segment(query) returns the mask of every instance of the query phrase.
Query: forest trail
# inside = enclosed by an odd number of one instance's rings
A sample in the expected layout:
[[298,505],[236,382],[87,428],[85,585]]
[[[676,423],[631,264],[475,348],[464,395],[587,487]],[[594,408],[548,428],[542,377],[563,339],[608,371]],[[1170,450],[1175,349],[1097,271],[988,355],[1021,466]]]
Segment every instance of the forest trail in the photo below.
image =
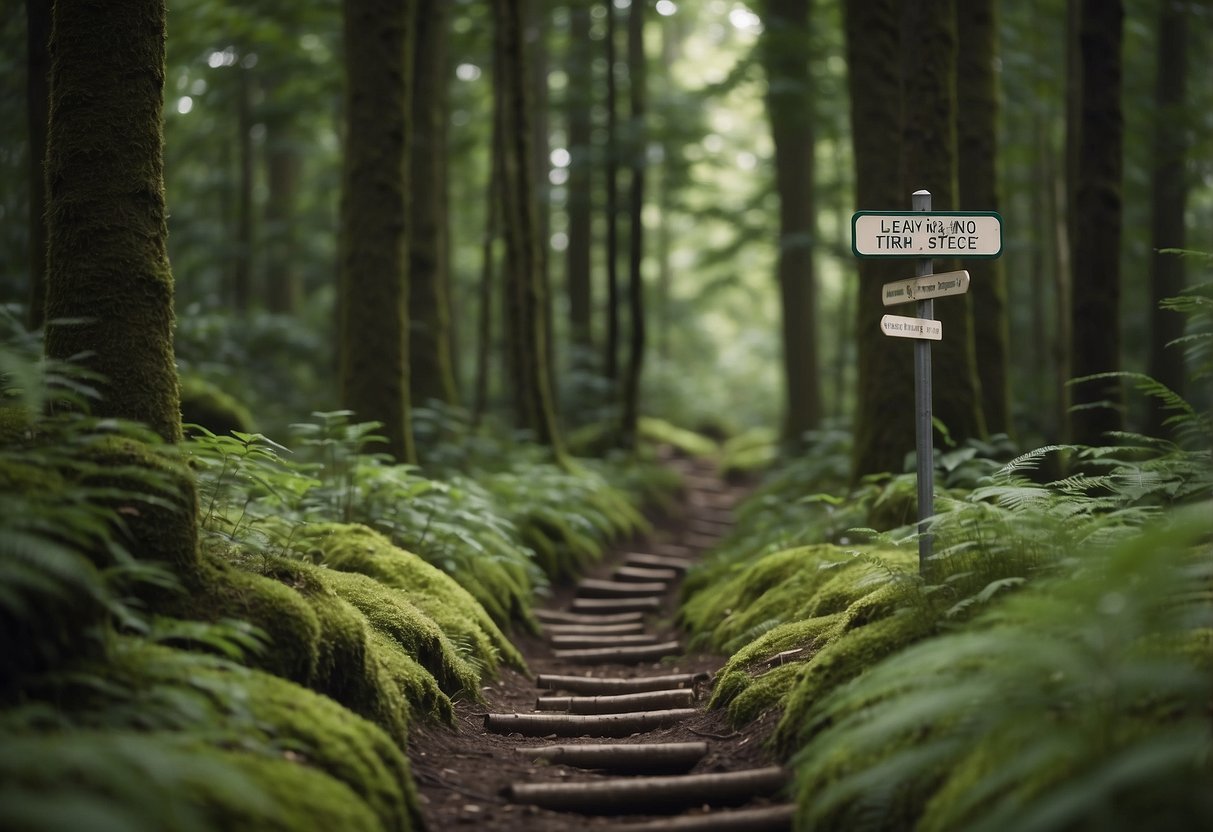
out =
[[740,732],[731,729],[721,712],[704,710],[711,679],[725,658],[689,651],[674,622],[683,571],[727,532],[742,488],[721,481],[710,463],[677,459],[668,463],[684,477],[683,508],[643,540],[623,543],[578,582],[553,587],[553,596],[535,613],[542,623],[542,638],[520,636],[516,638],[535,679],[509,669],[483,689],[484,702],[457,702],[455,730],[439,726],[416,727],[410,742],[410,757],[430,832],[473,826],[496,832],[560,832],[581,827],[656,832],[790,830],[793,808],[780,797],[787,775],[772,762],[764,744],[772,723],[761,719]]

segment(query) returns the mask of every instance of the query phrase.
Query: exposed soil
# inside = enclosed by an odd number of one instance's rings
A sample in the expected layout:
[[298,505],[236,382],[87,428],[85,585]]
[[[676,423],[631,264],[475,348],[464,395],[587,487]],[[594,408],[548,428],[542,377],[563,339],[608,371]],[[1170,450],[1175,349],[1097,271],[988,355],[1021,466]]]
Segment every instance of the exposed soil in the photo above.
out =
[[[410,757],[430,832],[470,826],[501,832],[554,832],[581,827],[606,828],[627,821],[654,819],[659,816],[629,813],[625,805],[616,816],[588,816],[558,812],[510,803],[502,793],[510,783],[585,782],[617,776],[568,766],[536,762],[515,752],[514,748],[546,744],[550,739],[488,733],[483,728],[485,713],[533,713],[537,696],[556,692],[537,690],[533,679],[513,670],[504,670],[498,679],[483,688],[484,702],[456,702],[456,727],[415,726],[410,741]],[[764,719],[735,732],[720,713],[702,709],[709,687],[700,686],[699,713],[671,727],[613,740],[590,739],[557,741],[642,743],[708,741],[709,752],[689,773],[699,774],[750,769],[773,764],[764,742],[774,724]],[[623,543],[588,575],[606,578],[628,552],[654,552],[669,544],[691,545],[691,557],[697,557],[712,540],[686,530],[690,518],[728,514],[706,504],[736,502],[742,486],[719,483],[707,466],[681,461],[671,462],[690,476],[680,513],[661,523],[649,538]],[[672,673],[714,672],[722,666],[724,657],[692,652],[641,665],[583,665],[555,659],[543,638],[520,634],[514,638],[532,673],[616,677],[647,676]],[[672,623],[679,591],[677,582],[665,596],[665,610],[646,619],[647,631],[674,638],[685,638]],[[542,607],[566,611],[577,591],[572,583],[556,587]],[[760,806],[766,802],[758,799],[747,805]],[[707,489],[726,489],[722,494]]]

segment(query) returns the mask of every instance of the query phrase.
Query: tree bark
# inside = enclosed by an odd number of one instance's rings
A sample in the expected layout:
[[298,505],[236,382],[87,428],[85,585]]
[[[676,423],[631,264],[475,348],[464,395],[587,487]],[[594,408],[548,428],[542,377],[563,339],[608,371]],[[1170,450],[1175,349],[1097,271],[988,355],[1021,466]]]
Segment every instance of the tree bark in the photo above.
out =
[[448,245],[446,140],[447,108],[447,48],[449,4],[440,0],[418,0],[412,93],[413,139],[410,156],[413,209],[408,271],[410,321],[409,325],[410,401],[417,405],[432,399],[451,405],[459,400],[451,352]]
[[630,646],[572,649],[556,649],[552,651],[554,658],[576,664],[595,664],[606,663],[635,664],[646,662],[658,661],[663,658],[677,653],[682,649],[678,641],[668,641],[650,645],[634,645]]
[[399,462],[415,462],[409,403],[409,388],[406,248],[408,237],[408,146],[411,134],[409,107],[414,3],[395,0],[344,0],[346,83],[346,145],[344,161],[340,243],[342,274],[341,388],[343,405],[356,412],[358,419],[382,422],[388,451]]
[[[1184,217],[1188,193],[1188,182],[1184,170],[1188,144],[1185,112],[1187,77],[1187,24],[1181,2],[1162,0],[1159,13],[1153,148],[1152,225],[1150,299],[1150,336],[1147,374],[1182,396],[1186,392],[1183,355],[1174,347],[1168,349],[1167,344],[1183,335],[1185,322],[1179,313],[1159,308],[1161,301],[1179,294],[1185,286],[1184,262],[1178,255],[1160,253],[1163,249],[1184,247],[1186,238]],[[1146,432],[1161,437],[1167,431],[1163,423],[1168,414],[1155,400],[1149,403]]]
[[630,122],[628,145],[631,163],[628,303],[629,307],[630,329],[628,360],[622,388],[621,443],[624,448],[635,448],[639,413],[640,385],[646,345],[646,327],[644,282],[643,277],[644,241],[643,209],[645,200],[646,144],[646,57],[644,47],[644,2],[633,2],[629,9],[627,32],[627,61],[629,78]]
[[615,695],[690,687],[708,682],[710,677],[705,672],[696,674],[674,674],[655,676],[627,678],[607,678],[580,676],[548,675],[540,674],[536,679],[536,684],[540,689],[563,690],[576,694],[596,695],[611,694]]
[[796,450],[803,447],[806,432],[816,428],[820,420],[820,386],[816,336],[816,292],[814,284],[813,253],[816,242],[814,183],[815,138],[812,77],[806,49],[810,36],[810,0],[766,0],[763,7],[766,13],[760,53],[767,78],[766,102],[775,154],[775,182],[780,204],[777,280],[780,289],[785,403],[782,437],[786,445]]
[[574,696],[550,696],[537,698],[535,707],[536,711],[560,711],[576,714],[593,714],[624,713],[686,707],[693,707],[696,699],[695,691],[690,688],[675,689],[612,695]]
[[42,327],[45,320],[47,281],[47,205],[46,182],[47,135],[49,112],[49,84],[50,62],[49,47],[52,7],[52,0],[26,0],[27,36],[27,127],[29,147],[28,173],[29,181],[29,248],[30,289],[27,325],[32,330]]
[[570,313],[570,334],[572,343],[579,353],[579,360],[585,361],[592,349],[592,179],[593,163],[592,132],[593,78],[591,57],[585,46],[590,42],[590,0],[573,0],[569,5],[570,22],[569,45],[566,61],[569,76],[566,97],[566,116],[568,124],[568,142],[570,155],[567,204],[569,239],[566,255],[566,282]]
[[[998,34],[999,0],[965,0],[956,4],[958,41],[961,45],[957,59],[957,125],[959,210],[998,211],[1001,205],[1001,190],[998,183],[1000,93],[996,64],[999,59]],[[1004,266],[1002,259],[973,259],[965,262],[964,267],[970,272],[976,363],[980,371],[981,405],[986,429],[995,433],[1011,433],[1008,342],[1009,330]]]
[[[241,63],[237,68],[236,122],[238,163],[237,198],[235,221],[235,246],[232,281],[233,289],[233,307],[238,313],[246,314],[251,310],[252,300],[254,219],[253,214],[254,165],[252,132],[253,122],[253,82],[251,70]],[[240,58],[242,62],[245,56],[242,52]]]
[[609,812],[655,813],[681,807],[708,805],[729,805],[746,802],[753,798],[773,795],[787,785],[788,775],[781,767],[768,767],[759,769],[695,775],[621,778],[579,783],[554,783],[512,784],[507,790],[507,795],[512,801],[537,805],[547,809],[590,813]]
[[583,598],[576,598],[572,603],[572,610],[576,612],[585,613],[589,612],[605,614],[611,614],[627,612],[654,612],[660,609],[662,605],[662,599],[658,596],[647,596],[639,598],[611,599]]
[[[1122,77],[1121,53],[1124,11],[1122,0],[1082,0],[1080,25],[1081,83],[1081,117],[1074,222],[1075,237],[1072,288],[1072,370],[1077,378],[1120,369],[1120,250],[1122,215],[1123,117],[1121,101]],[[1118,379],[1078,384],[1072,389],[1073,407],[1070,421],[1073,440],[1083,445],[1102,442],[1107,431],[1121,430],[1123,393]]]
[[[607,0],[606,7],[606,127],[604,168],[606,201],[606,273],[607,281],[605,350],[603,368],[603,375],[614,383],[618,378],[618,362],[620,325],[619,318],[618,239],[618,144],[616,64],[616,15],[613,2]],[[612,387],[612,399],[618,392]]]
[[290,117],[279,117],[267,125],[267,199],[265,207],[265,303],[271,312],[289,314],[297,308],[300,296],[299,275],[297,267],[295,224],[296,199],[301,159],[295,144],[295,125]]
[[636,733],[669,726],[698,714],[699,710],[691,708],[658,710],[617,714],[581,715],[550,713],[503,714],[488,713],[484,718],[485,730],[494,733],[517,733],[527,736],[564,736],[623,737]]
[[688,742],[684,743],[653,743],[587,744],[559,745],[525,748],[515,748],[515,752],[534,760],[544,760],[552,764],[632,773],[683,770],[690,769],[707,754],[707,744],[703,742]]

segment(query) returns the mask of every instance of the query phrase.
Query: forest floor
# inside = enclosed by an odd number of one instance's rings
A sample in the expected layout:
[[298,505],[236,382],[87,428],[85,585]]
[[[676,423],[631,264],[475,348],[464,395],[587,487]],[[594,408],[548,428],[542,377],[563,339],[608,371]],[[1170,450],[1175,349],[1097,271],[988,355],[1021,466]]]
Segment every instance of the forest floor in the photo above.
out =
[[[774,765],[765,742],[775,722],[763,718],[739,731],[730,728],[722,711],[707,711],[703,706],[711,687],[707,678],[695,684],[695,711],[671,726],[616,739],[532,737],[486,732],[485,714],[535,713],[537,696],[560,694],[558,690],[538,690],[535,679],[509,668],[483,689],[484,702],[457,702],[455,727],[429,725],[413,728],[409,753],[429,829],[434,832],[470,826],[498,832],[556,832],[576,828],[651,828],[643,822],[665,823],[662,818],[672,818],[670,829],[693,829],[711,813],[723,821],[722,810],[710,810],[706,805],[670,806],[667,812],[627,800],[616,804],[613,814],[556,812],[509,800],[505,790],[514,783],[594,783],[629,776],[534,760],[514,749],[548,744],[617,743],[633,744],[707,742],[707,754],[685,773],[694,775],[753,770]],[[704,521],[725,530],[744,487],[722,482],[708,464],[673,459],[670,463],[685,476],[687,485],[678,508],[646,538],[622,542],[584,577],[610,579],[629,553],[683,554],[693,561],[716,541],[701,530]],[[724,657],[685,650],[685,637],[674,623],[681,583],[676,579],[662,595],[662,607],[644,619],[646,633],[655,633],[661,641],[678,639],[684,650],[656,661],[633,663],[573,664],[554,655],[545,637],[514,636],[533,675],[556,674],[615,679],[683,674],[713,674],[724,664]],[[576,582],[552,587],[552,596],[540,602],[538,610],[568,610],[578,595]],[[790,828],[790,819],[772,823],[769,817],[759,827],[738,816],[732,829]],[[731,801],[751,808],[772,806],[766,797]]]

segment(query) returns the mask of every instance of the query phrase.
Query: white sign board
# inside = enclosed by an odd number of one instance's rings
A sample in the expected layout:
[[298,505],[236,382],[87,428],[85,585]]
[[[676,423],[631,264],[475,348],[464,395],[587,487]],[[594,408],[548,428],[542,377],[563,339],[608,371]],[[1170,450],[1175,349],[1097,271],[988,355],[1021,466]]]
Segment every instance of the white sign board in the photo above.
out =
[[886,336],[942,341],[942,326],[941,321],[899,316],[885,314],[881,320],[881,328]]
[[882,299],[885,306],[946,296],[963,294],[967,292],[970,284],[970,277],[967,270],[960,270],[908,279],[884,284],[882,288]]
[[853,253],[858,257],[925,258],[997,258],[1002,252],[1001,216],[994,212],[903,212],[861,211],[854,214],[852,220]]

